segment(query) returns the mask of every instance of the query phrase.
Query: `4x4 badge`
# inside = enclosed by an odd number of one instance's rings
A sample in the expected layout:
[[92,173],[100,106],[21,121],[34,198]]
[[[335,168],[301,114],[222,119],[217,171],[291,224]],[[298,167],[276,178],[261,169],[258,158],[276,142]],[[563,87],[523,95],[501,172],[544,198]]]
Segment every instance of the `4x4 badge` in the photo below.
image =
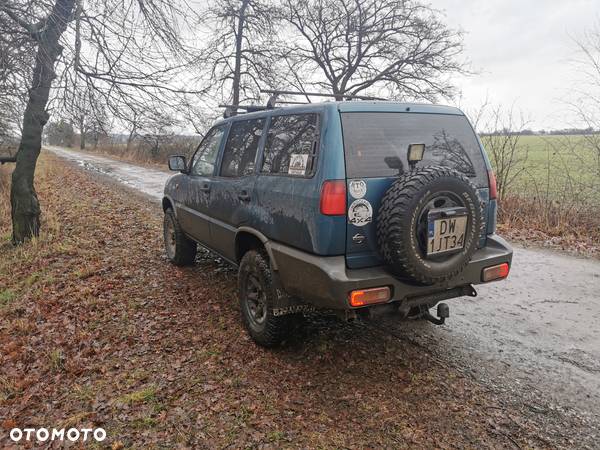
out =
[[371,204],[367,200],[363,199],[356,199],[350,206],[348,212],[348,221],[355,226],[360,227],[368,224],[372,222],[373,211]]

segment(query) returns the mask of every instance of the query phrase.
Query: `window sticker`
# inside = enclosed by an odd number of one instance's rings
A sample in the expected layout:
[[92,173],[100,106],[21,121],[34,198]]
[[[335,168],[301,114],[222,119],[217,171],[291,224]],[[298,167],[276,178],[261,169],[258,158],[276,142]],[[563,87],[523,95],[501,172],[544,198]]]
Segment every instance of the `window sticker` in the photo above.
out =
[[358,199],[363,198],[365,195],[367,190],[367,186],[365,181],[363,180],[351,180],[349,183],[349,189],[350,193],[353,198]]
[[293,175],[305,175],[307,166],[308,160],[309,155],[303,154],[290,154],[290,161],[289,165],[288,174]]
[[350,206],[348,212],[348,222],[358,227],[364,226],[372,222],[373,212],[371,204],[367,200],[361,199],[356,199]]

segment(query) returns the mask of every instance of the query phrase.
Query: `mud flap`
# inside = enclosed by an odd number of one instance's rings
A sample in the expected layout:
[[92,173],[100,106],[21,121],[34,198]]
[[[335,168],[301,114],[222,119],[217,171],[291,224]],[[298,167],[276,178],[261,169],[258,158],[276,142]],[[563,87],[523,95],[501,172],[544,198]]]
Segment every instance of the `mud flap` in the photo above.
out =
[[272,270],[272,277],[274,288],[276,293],[272,310],[274,317],[305,312],[310,312],[315,310],[314,306],[303,301],[286,293],[280,281],[278,271]]

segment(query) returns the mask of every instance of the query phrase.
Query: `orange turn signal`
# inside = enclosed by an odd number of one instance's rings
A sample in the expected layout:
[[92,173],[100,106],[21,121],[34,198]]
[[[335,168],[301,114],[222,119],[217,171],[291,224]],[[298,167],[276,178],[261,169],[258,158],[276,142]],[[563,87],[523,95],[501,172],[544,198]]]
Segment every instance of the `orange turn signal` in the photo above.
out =
[[351,291],[349,295],[349,302],[352,307],[360,307],[369,305],[374,304],[387,302],[391,297],[391,291],[389,287],[378,287],[380,288],[375,288]]
[[510,267],[508,263],[502,263],[502,264],[485,268],[482,272],[482,281],[487,282],[501,279],[506,278],[509,274]]

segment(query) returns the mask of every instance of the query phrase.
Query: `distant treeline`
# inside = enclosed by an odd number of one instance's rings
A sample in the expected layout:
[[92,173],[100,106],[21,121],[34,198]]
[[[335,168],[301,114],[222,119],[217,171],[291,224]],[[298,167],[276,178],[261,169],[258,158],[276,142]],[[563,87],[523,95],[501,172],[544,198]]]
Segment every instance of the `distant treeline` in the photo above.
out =
[[524,129],[519,131],[503,130],[499,130],[491,132],[481,132],[480,136],[495,136],[518,135],[528,136],[529,135],[585,135],[600,134],[600,129],[597,130],[591,127],[586,128],[569,128],[554,130],[538,130]]

